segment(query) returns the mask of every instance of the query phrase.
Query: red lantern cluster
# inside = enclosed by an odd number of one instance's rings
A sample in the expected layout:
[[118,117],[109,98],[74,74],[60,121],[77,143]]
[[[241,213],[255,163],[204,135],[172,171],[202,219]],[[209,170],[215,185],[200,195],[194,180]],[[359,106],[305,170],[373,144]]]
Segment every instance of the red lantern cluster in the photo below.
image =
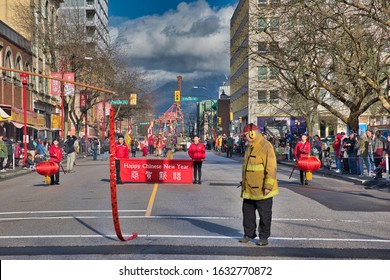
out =
[[59,167],[57,163],[53,162],[46,161],[42,162],[41,162],[36,165],[36,170],[38,174],[45,176],[49,176],[53,175],[59,171]]
[[314,171],[318,170],[321,166],[321,161],[317,158],[313,156],[308,156],[304,157],[300,157],[302,158],[298,160],[297,164],[299,169],[306,172],[310,171]]

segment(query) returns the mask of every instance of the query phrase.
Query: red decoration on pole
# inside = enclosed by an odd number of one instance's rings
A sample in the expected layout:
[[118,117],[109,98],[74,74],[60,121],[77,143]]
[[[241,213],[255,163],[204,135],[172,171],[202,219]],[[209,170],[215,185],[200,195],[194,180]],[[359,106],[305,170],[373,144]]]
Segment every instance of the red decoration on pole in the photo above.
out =
[[26,102],[27,96],[26,88],[28,81],[28,74],[24,73],[21,73],[20,75],[23,86],[23,104],[24,122],[23,133],[24,137],[23,142],[24,147],[23,164],[24,166],[27,159],[27,143],[28,139],[27,130],[27,100]]
[[[62,139],[65,139],[65,122],[64,99],[64,83],[62,80],[61,85],[61,114],[62,118],[61,123],[61,135],[60,135]],[[64,60],[62,60],[61,67],[61,78],[64,79],[64,76],[65,64]]]
[[57,163],[53,162],[46,161],[42,162],[41,162],[36,165],[36,172],[41,175],[46,176],[51,176],[58,172],[59,171],[59,167]]
[[297,163],[299,169],[306,172],[319,170],[318,169],[321,167],[321,161],[317,158],[313,156],[304,156],[299,159]]
[[138,233],[132,233],[132,235],[126,238],[123,237],[120,226],[118,211],[117,193],[116,184],[116,176],[115,153],[115,137],[114,133],[115,129],[114,119],[115,119],[114,109],[112,107],[110,110],[110,125],[109,129],[110,151],[110,184],[111,196],[112,212],[114,225],[117,236],[121,241],[126,241],[134,239],[138,237]]

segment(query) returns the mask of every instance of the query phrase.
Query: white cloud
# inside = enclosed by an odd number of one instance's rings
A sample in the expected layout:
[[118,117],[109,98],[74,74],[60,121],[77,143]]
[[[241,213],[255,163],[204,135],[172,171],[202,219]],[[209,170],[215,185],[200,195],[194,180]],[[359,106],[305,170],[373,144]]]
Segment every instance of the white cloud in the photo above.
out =
[[112,35],[122,42],[125,55],[131,64],[149,72],[151,77],[164,79],[165,81],[169,78],[174,80],[179,73],[187,76],[199,77],[212,73],[229,74],[229,50],[230,20],[235,8],[231,6],[218,9],[210,7],[206,0],[198,0],[197,2],[187,3],[183,2],[179,4],[175,10],[171,10],[160,16],[153,15],[126,21],[121,20],[121,24],[112,29]]

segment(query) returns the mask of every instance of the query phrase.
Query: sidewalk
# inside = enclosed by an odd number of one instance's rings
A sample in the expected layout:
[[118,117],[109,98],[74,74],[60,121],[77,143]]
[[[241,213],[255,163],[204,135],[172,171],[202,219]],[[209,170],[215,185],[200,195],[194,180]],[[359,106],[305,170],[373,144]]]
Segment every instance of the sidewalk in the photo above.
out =
[[[354,183],[357,185],[362,185],[366,189],[376,189],[385,192],[390,192],[390,179],[386,181],[386,178],[382,178],[376,179],[374,177],[368,176],[360,177],[359,175],[345,174],[341,173],[337,173],[333,170],[330,170],[326,168],[321,168],[313,173],[319,175],[326,177],[331,177],[343,180]],[[283,165],[288,166],[292,169],[296,162],[295,161],[277,160],[277,163]],[[243,154],[233,153],[233,159],[243,159]],[[220,156],[226,156],[226,153],[221,153]],[[219,154],[215,151],[214,152],[215,154]],[[385,174],[382,175],[385,176]]]
[[[385,178],[380,178],[376,179],[370,176],[366,176],[361,177],[358,175],[349,174],[337,173],[332,169],[330,170],[326,168],[321,168],[313,173],[315,174],[320,174],[327,177],[332,177],[343,180],[362,185],[366,189],[377,189],[386,192],[390,192],[390,181]],[[296,162],[292,161],[278,160],[278,164],[280,164],[293,167]]]
[[23,175],[27,173],[35,172],[35,170],[31,169],[23,169],[20,165],[19,167],[15,167],[15,170],[11,169],[7,169],[7,171],[3,173],[0,173],[0,182],[5,179],[11,178],[16,176]]
[[[0,182],[4,180],[9,179],[14,177],[23,175],[28,174],[34,172],[36,172],[35,169],[23,169],[21,165],[21,163],[19,167],[15,167],[15,170],[11,169],[7,169],[7,171],[3,173],[0,173]],[[75,159],[79,159],[86,158],[86,156],[82,154],[78,154]],[[62,162],[66,169],[66,157]]]

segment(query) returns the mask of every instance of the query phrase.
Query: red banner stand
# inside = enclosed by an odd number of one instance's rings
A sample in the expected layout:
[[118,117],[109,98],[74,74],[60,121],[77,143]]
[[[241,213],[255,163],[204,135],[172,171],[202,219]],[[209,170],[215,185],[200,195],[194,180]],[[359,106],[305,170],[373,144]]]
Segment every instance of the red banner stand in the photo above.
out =
[[138,159],[120,159],[120,166],[121,182],[141,183],[139,182],[148,183],[169,183],[192,184],[193,170],[193,164],[192,160],[179,160],[157,159],[147,159],[142,158]]

